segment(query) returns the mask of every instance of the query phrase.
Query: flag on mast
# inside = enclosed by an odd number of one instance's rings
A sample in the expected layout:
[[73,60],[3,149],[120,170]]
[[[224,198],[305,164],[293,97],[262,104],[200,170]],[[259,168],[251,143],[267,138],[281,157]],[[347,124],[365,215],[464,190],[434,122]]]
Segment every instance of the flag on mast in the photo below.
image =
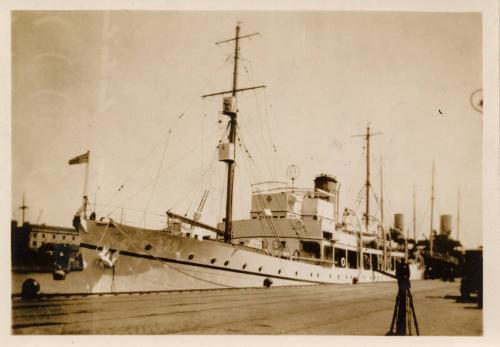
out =
[[88,163],[89,159],[89,151],[87,151],[87,152],[81,155],[75,157],[69,160],[69,165],[74,165],[79,164]]

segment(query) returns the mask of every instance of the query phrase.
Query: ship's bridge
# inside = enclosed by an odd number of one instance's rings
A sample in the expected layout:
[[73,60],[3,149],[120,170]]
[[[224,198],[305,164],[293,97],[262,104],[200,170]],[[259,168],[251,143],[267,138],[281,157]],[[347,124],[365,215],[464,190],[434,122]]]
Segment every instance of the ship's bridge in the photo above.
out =
[[301,211],[300,210],[303,193],[302,195],[298,188],[289,187],[286,182],[272,181],[268,181],[266,182],[260,182],[252,185],[252,192],[251,209],[250,214],[252,219],[258,219],[265,217],[295,219],[300,218]]
[[286,182],[274,181],[261,182],[252,185],[252,201],[250,214],[252,219],[259,219],[265,217],[270,217],[276,219],[296,219],[313,220],[324,219],[327,224],[335,225],[338,205],[337,202],[337,181],[333,176],[321,175],[315,178],[315,188],[301,188],[289,186]]

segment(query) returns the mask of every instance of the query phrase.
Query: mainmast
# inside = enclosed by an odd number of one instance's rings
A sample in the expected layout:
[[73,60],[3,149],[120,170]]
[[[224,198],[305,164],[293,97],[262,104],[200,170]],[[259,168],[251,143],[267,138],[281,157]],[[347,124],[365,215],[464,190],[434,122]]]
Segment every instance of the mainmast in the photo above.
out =
[[460,190],[458,190],[457,203],[457,241],[461,241],[459,239],[460,234],[459,236],[460,219]]
[[382,133],[370,133],[370,127],[368,124],[366,134],[360,135],[355,135],[352,137],[364,137],[366,141],[366,177],[365,186],[366,192],[365,203],[365,225],[366,231],[368,231],[369,223],[369,208],[370,210],[369,202],[370,190],[371,186],[370,179],[370,136],[380,135]]
[[227,40],[216,42],[216,44],[220,44],[235,41],[232,87],[231,91],[226,91],[203,95],[202,98],[217,95],[231,94],[231,97],[224,97],[223,102],[223,114],[229,117],[229,129],[228,142],[219,144],[219,161],[224,161],[227,165],[226,201],[225,216],[224,242],[230,242],[232,238],[232,211],[233,201],[234,179],[235,153],[235,149],[237,122],[237,101],[236,97],[238,92],[266,87],[262,85],[258,86],[238,89],[238,76],[239,48],[240,39],[258,35],[257,33],[240,36],[240,26],[238,22],[236,29],[236,33],[235,37]]
[[384,212],[383,195],[383,171],[382,173],[383,168],[382,163],[382,159],[380,159],[380,199],[380,203],[381,219],[382,225],[384,222]]
[[431,253],[433,250],[433,223],[434,205],[434,201],[435,199],[434,194],[434,190],[435,170],[435,164],[433,160],[432,169],[432,177],[431,196],[431,205],[430,224],[430,234],[429,239],[430,245],[429,249]]
[[416,244],[416,197],[415,186],[413,186],[413,238]]
[[22,206],[18,207],[21,209],[22,213],[22,225],[24,225],[25,221],[25,210],[29,207],[25,205],[25,195],[23,192],[22,201]]

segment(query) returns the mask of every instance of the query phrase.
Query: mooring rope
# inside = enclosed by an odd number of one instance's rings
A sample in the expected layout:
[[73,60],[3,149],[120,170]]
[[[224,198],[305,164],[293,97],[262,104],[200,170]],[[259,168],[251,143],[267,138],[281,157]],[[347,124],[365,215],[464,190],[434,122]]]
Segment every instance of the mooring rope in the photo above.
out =
[[[156,260],[160,262],[165,266],[194,279],[198,280],[215,285],[216,285],[228,288],[235,288],[235,287],[216,282],[204,279],[193,275],[179,269],[169,264],[164,260],[160,258],[159,258],[152,254],[147,250],[144,251],[151,257]],[[127,235],[127,233],[120,228],[112,219],[110,219],[110,223],[114,223],[113,224],[117,229],[119,231],[130,241],[139,249],[141,249],[137,242]]]

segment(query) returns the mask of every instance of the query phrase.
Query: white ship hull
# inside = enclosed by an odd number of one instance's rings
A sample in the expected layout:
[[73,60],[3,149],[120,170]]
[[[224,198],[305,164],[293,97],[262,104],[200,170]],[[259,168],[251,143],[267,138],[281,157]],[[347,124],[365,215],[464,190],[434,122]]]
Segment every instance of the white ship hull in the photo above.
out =
[[[87,233],[83,232],[81,236],[81,248],[86,268],[82,271],[67,273],[65,280],[53,281],[51,273],[13,273],[12,293],[19,293],[24,279],[33,278],[40,282],[41,293],[110,293],[225,288],[262,287],[266,279],[271,280],[273,286],[314,285],[321,284],[351,284],[355,278],[357,282],[393,281],[392,278],[372,270],[340,268],[332,266],[324,266],[275,257],[244,247],[213,240],[200,240],[170,234],[162,231],[141,229],[117,224],[116,227],[96,224],[95,221],[89,221]],[[119,254],[113,266],[105,265],[102,255],[102,248],[107,249],[118,250]],[[422,278],[422,270],[415,264],[411,264],[410,268],[412,280]]]

